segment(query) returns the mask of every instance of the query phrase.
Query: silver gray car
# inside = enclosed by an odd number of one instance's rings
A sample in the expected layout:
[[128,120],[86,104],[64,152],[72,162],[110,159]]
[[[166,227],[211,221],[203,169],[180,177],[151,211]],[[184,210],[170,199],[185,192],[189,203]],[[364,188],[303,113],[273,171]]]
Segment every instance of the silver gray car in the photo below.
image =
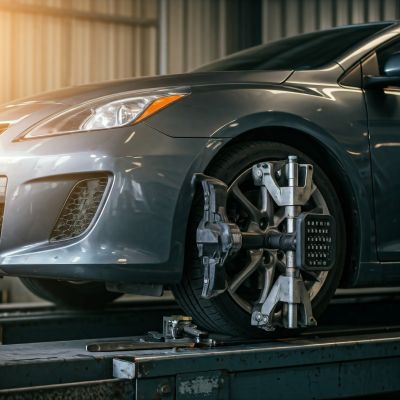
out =
[[202,328],[233,334],[248,335],[277,328],[313,325],[338,287],[392,285],[400,283],[400,236],[398,220],[399,179],[392,179],[400,167],[400,156],[395,146],[400,102],[396,88],[400,86],[400,26],[395,22],[350,26],[293,37],[243,51],[187,74],[123,80],[70,88],[2,105],[0,112],[0,212],[1,216],[0,275],[18,276],[37,295],[65,306],[98,307],[125,293],[160,295],[165,288],[171,288],[182,307]]

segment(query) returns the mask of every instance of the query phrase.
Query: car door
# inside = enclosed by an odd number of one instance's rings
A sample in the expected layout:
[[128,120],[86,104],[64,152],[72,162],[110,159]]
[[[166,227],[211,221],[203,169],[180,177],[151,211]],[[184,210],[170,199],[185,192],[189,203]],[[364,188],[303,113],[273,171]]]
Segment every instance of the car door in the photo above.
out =
[[[393,261],[400,260],[400,87],[390,86],[384,89],[380,88],[365,89],[365,96],[368,118],[368,124],[370,143],[370,151],[376,227],[376,237],[378,257],[380,261]],[[378,49],[363,62],[362,67],[364,76],[378,76],[383,75],[383,66],[390,55],[400,51],[400,39],[397,39]]]

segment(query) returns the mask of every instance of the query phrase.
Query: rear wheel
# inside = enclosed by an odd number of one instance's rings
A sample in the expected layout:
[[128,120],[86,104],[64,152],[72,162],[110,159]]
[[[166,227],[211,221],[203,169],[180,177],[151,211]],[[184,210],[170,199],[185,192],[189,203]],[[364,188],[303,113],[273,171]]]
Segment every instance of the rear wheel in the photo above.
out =
[[71,308],[100,308],[111,302],[122,295],[121,294],[107,291],[104,284],[99,282],[83,282],[85,283],[33,278],[21,278],[21,280],[26,287],[37,296],[43,299],[54,303],[60,306]]
[[[314,165],[314,179],[317,189],[303,209],[307,211],[318,207],[331,214],[336,220],[337,228],[336,265],[328,272],[320,272],[316,281],[303,276],[312,301],[314,316],[318,317],[324,310],[339,283],[345,261],[345,227],[343,214],[338,197],[333,186],[324,172],[311,158],[294,148],[283,144],[260,141],[240,143],[233,146],[215,161],[205,173],[223,181],[229,185],[227,211],[229,220],[236,223],[242,231],[261,231],[272,225],[279,230],[284,229],[284,210],[275,205],[273,222],[266,226],[266,221],[259,217],[259,188],[254,185],[251,172],[252,166],[258,162],[284,160],[290,155],[297,155],[300,161]],[[203,279],[203,267],[197,253],[196,230],[203,213],[203,204],[202,193],[197,193],[194,200],[188,225],[188,231],[184,274],[181,283],[173,289],[176,298],[184,311],[193,317],[197,324],[205,329],[233,335],[259,335],[261,331],[250,325],[250,316],[252,308],[266,288],[270,288],[278,275],[285,270],[285,257],[283,252],[262,250],[248,251],[242,250],[225,265],[228,283],[228,290],[219,296],[208,300],[201,298]],[[268,272],[273,263],[275,273],[272,277]]]

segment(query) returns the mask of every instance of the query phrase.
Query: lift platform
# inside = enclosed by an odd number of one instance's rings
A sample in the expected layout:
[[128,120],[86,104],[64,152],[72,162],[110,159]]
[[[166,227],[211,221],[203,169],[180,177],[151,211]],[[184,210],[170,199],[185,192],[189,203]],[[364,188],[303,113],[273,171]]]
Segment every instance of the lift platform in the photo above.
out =
[[[116,351],[87,351],[87,346],[108,343],[143,343],[143,336],[137,335],[126,337],[81,337],[74,340],[42,341],[34,344],[23,341],[0,346],[0,399],[64,398],[107,399],[244,399],[294,399],[328,399],[376,395],[383,396],[400,391],[400,317],[398,311],[400,295],[367,295],[361,296],[339,296],[334,299],[319,327],[294,332],[280,338],[268,336],[262,340],[252,340],[212,335],[213,342],[209,347],[176,346],[172,342],[170,347]],[[166,303],[166,314],[170,314],[172,304]],[[162,304],[157,304],[158,310],[162,313]],[[67,327],[63,326],[64,333],[68,336]],[[357,326],[353,325],[352,320],[357,320]],[[157,326],[161,330],[161,318]],[[0,324],[5,317],[0,315]]]
[[127,300],[118,300],[102,310],[75,310],[59,309],[50,303],[17,303],[0,305],[0,344],[9,344],[69,340],[84,338],[88,339],[102,337],[111,337],[135,335],[139,335],[145,332],[158,329],[163,316],[182,313],[171,295],[167,294],[161,298],[154,298],[134,297]]

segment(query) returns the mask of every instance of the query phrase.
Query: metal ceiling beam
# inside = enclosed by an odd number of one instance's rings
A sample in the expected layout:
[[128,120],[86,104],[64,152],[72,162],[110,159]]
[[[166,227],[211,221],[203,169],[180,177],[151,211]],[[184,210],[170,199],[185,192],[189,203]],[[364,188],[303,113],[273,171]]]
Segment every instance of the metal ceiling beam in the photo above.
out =
[[158,42],[158,72],[161,76],[167,74],[168,70],[168,18],[169,0],[158,0],[158,13],[159,19]]

